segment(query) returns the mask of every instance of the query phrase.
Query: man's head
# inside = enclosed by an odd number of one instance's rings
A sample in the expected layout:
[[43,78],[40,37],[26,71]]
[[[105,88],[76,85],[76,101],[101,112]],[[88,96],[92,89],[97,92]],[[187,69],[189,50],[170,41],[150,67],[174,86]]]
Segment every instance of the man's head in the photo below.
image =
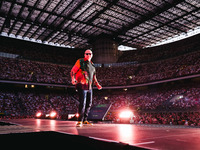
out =
[[91,60],[93,56],[93,54],[91,50],[86,50],[84,56],[86,60],[91,61]]

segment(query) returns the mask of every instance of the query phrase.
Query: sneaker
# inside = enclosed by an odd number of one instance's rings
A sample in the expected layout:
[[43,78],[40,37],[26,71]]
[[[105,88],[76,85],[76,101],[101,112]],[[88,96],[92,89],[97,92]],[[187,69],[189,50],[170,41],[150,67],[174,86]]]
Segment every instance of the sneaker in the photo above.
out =
[[94,124],[87,121],[84,121],[83,124],[93,125]]
[[84,124],[80,121],[78,121],[78,124],[77,122],[76,127],[82,127],[83,125]]

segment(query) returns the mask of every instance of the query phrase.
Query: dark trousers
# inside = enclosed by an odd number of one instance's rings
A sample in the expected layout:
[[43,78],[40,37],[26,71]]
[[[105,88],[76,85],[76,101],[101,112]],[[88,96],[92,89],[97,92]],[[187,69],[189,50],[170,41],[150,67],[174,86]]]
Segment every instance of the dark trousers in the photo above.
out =
[[78,111],[79,115],[78,121],[87,121],[87,119],[90,109],[92,105],[92,94],[93,96],[92,90],[84,90],[80,88],[76,89],[78,90],[79,100],[80,104],[79,102],[79,107]]

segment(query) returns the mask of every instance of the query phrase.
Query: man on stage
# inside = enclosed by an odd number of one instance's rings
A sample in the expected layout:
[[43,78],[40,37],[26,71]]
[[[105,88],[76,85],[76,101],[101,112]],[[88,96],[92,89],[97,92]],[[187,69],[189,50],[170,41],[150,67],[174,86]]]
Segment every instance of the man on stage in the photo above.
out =
[[77,60],[71,71],[71,74],[72,84],[76,86],[76,88],[78,91],[79,98],[79,102],[80,102],[78,111],[79,115],[77,126],[77,127],[81,127],[84,124],[92,124],[87,121],[87,119],[92,103],[92,93],[93,95],[92,88],[92,84],[94,83],[97,87],[99,90],[103,88],[102,87],[98,82],[96,76],[96,71],[94,65],[91,61],[93,54],[91,50],[86,50],[84,56],[84,58],[81,58]]

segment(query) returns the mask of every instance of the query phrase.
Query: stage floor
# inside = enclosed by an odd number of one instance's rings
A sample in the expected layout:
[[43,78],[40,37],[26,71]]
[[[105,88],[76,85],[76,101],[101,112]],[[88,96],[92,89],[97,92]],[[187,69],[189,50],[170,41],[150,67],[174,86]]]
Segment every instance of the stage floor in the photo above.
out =
[[200,150],[200,128],[194,128],[175,126],[169,126],[147,125],[120,124],[116,124],[98,123],[92,126],[88,125],[83,125],[85,126],[76,128],[76,121],[63,121],[59,120],[37,119],[14,119],[12,120],[0,120],[0,121],[9,122],[17,125],[5,126],[0,126],[0,134],[15,133],[29,132],[50,131],[55,131],[69,134],[86,136],[95,139],[106,141],[113,141],[125,143],[132,145],[151,149],[170,150],[175,150],[179,149],[184,150]]

